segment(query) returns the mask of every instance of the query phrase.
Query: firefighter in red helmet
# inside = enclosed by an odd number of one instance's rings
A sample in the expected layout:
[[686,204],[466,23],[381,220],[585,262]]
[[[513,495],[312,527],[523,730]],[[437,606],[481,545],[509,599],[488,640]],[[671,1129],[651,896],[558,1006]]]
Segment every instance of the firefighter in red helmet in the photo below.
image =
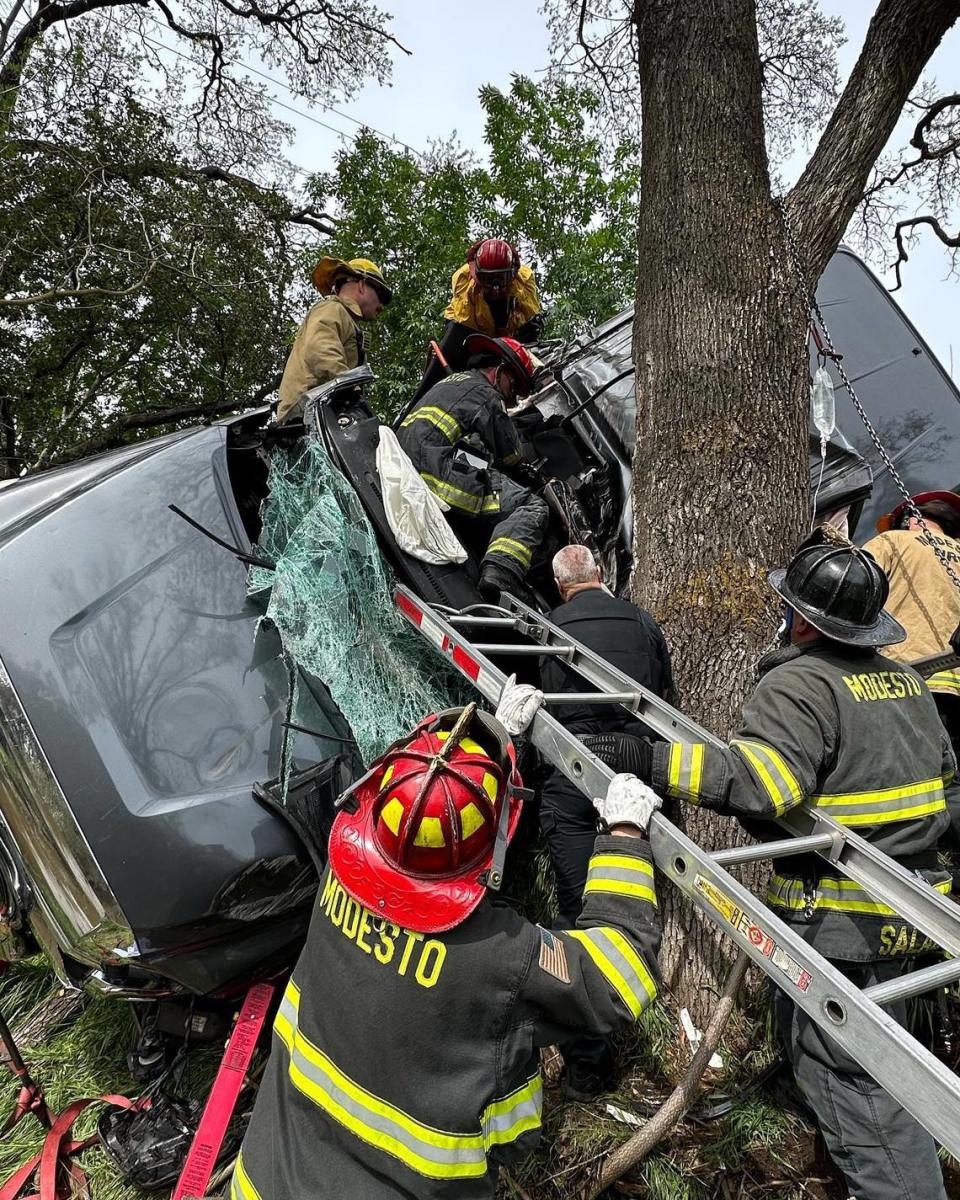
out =
[[417,1200],[493,1200],[499,1166],[527,1154],[539,1137],[542,1092],[538,1049],[579,1031],[607,1032],[629,1026],[654,997],[659,930],[650,849],[642,833],[660,800],[633,776],[616,776],[597,813],[610,829],[599,837],[578,928],[556,933],[528,922],[498,898],[505,851],[519,820],[522,795],[511,734],[531,721],[543,695],[509,680],[496,719],[469,706],[429,717],[383,755],[340,802],[307,941],[275,1019],[273,1049],[232,1180],[231,1200],[378,1200],[402,1196]]
[[[478,587],[483,597],[496,604],[503,590],[524,595],[524,578],[546,533],[550,513],[544,500],[526,487],[518,433],[506,410],[531,391],[536,365],[528,350],[513,339],[471,333],[466,342],[468,369],[446,378],[402,418],[398,432],[400,445],[455,525],[481,526],[486,540]],[[488,457],[489,465],[477,465],[478,447]]]
[[[474,243],[467,252],[466,261],[453,275],[451,298],[444,312],[446,323],[440,345],[443,356],[453,373],[462,370],[466,362],[465,340],[472,331],[494,337],[509,337],[525,344],[535,342],[541,333],[542,318],[535,278],[531,269],[520,262],[520,255],[511,243],[501,238],[485,238]],[[417,400],[445,376],[446,370],[432,354],[425,373],[413,400]]]

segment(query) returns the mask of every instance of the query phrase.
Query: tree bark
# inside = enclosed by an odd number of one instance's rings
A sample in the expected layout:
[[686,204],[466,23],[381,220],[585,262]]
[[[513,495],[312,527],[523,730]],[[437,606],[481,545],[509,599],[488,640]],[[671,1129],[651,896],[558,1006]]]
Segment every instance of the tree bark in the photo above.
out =
[[[729,735],[752,679],[752,664],[775,630],[777,605],[763,578],[770,567],[784,563],[809,528],[807,313],[806,285],[813,286],[835,250],[879,156],[925,63],[960,13],[958,0],[880,0],[849,82],[787,206],[806,278],[799,281],[790,267],[780,216],[771,197],[761,109],[761,73],[754,0],[634,0],[642,101],[642,183],[634,354],[638,396],[637,448],[634,466],[635,538],[634,596],[658,615],[674,650],[680,706],[716,733]],[[687,1007],[702,1019],[727,960],[722,939],[672,893],[666,898],[665,975]],[[676,817],[692,837],[706,847],[739,841],[735,824],[689,808]]]
[[[754,3],[747,0],[642,0],[635,7],[643,108],[639,262],[634,349],[638,419],[634,472],[635,538],[634,597],[660,619],[675,656],[675,673],[681,709],[720,735],[729,735],[751,682],[750,666],[777,628],[777,605],[765,582],[765,570],[784,562],[806,529],[808,497],[806,309],[785,253],[781,223],[771,197],[761,110],[761,74]],[[709,923],[671,891],[665,898],[666,923],[662,963],[668,983],[699,1021],[709,1012],[732,951]],[[734,822],[688,808],[674,817],[698,843],[711,848],[741,840]]]

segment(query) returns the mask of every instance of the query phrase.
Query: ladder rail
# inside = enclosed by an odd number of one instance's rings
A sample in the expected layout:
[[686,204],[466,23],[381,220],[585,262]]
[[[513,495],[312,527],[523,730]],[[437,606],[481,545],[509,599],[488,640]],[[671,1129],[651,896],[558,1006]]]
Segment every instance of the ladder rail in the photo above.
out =
[[[960,1156],[960,1079],[913,1038],[865,992],[858,989],[771,910],[659,812],[650,821],[649,837],[656,865],[706,916],[735,942],[761,969],[848,1052],[954,1156]],[[492,706],[497,704],[506,680],[505,674],[475,649],[463,635],[405,587],[397,587],[396,606],[436,650],[450,660]],[[545,757],[589,797],[604,795],[615,773],[548,712],[540,708],[527,735]],[[888,984],[873,994],[894,999]]]
[[[952,900],[930,887],[927,882],[879,850],[849,827],[843,826],[825,812],[803,805],[782,815],[776,822],[797,838],[832,833],[832,850],[816,849],[816,853],[864,889],[873,900],[887,905],[941,948],[960,957],[960,909]],[[542,628],[542,644],[549,647],[560,646],[574,647],[575,653],[566,664],[603,690],[621,693],[639,692],[643,699],[638,708],[623,705],[669,741],[700,742],[725,749],[721,740],[587,648],[583,646],[524,603],[507,594],[504,606],[518,626],[534,638]],[[758,851],[757,858],[770,857]]]

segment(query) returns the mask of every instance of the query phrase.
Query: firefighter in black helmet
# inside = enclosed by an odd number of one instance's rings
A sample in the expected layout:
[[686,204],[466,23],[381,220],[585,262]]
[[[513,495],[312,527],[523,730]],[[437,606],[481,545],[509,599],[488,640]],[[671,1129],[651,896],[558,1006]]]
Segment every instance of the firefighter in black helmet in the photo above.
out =
[[[761,679],[744,709],[740,730],[727,747],[660,743],[648,750],[649,760],[634,769],[664,795],[739,818],[755,836],[772,840],[778,836],[771,819],[802,803],[818,807],[944,892],[949,889],[949,875],[937,868],[936,844],[949,824],[945,792],[957,765],[930,692],[915,670],[881,655],[877,648],[903,641],[904,629],[883,609],[889,592],[886,576],[869,554],[855,547],[824,544],[802,548],[787,568],[771,572],[767,581],[785,603],[791,645],[760,660]],[[875,1200],[946,1200],[935,1144],[921,1126],[783,992],[776,991],[774,1003],[787,1057],[853,1197]],[[861,989],[909,971],[918,953],[931,947],[922,934],[815,855],[775,860],[766,898],[772,909]],[[895,1019],[905,1025],[905,1002],[885,1006]]]

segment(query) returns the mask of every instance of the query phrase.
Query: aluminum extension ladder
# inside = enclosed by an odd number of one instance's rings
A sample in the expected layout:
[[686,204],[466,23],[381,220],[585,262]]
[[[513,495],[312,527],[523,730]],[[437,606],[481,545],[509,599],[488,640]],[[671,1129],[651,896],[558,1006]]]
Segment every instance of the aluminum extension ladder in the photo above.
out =
[[[654,814],[648,835],[657,868],[920,1122],[955,1157],[960,1158],[960,1078],[906,1032],[878,1005],[941,987],[960,978],[960,907],[829,816],[803,805],[785,814],[778,823],[791,835],[777,841],[707,853],[661,814]],[[398,586],[394,601],[400,612],[494,707],[507,677],[487,656],[557,656],[598,691],[546,695],[528,735],[545,758],[590,797],[604,795],[614,773],[548,712],[555,704],[619,703],[670,742],[723,744],[719,740],[521,602],[504,593],[500,606],[476,605],[461,611],[429,606],[406,587]],[[892,981],[859,990],[725,869],[730,865],[814,851],[955,957]],[[497,633],[525,635],[527,645],[495,641]],[[470,642],[463,629],[488,631],[491,641]]]

